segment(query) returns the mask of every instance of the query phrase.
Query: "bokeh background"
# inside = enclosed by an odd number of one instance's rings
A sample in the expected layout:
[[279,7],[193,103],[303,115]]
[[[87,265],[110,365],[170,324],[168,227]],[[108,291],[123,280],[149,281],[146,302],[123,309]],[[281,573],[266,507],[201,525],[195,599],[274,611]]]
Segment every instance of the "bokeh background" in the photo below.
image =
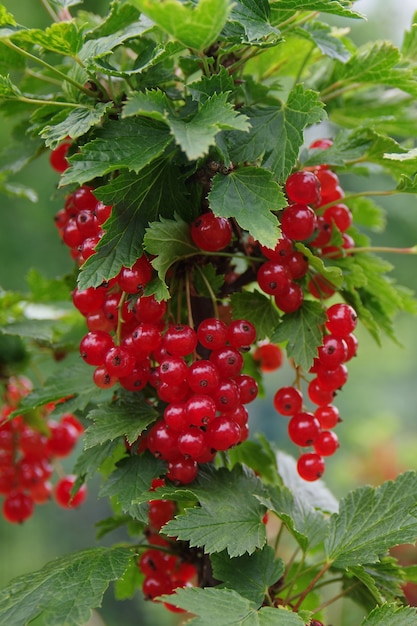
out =
[[[358,357],[349,363],[349,381],[336,400],[344,421],[336,427],[342,447],[327,464],[325,482],[339,498],[350,489],[365,483],[378,484],[406,469],[417,469],[417,430],[416,426],[417,386],[417,318],[401,314],[395,322],[400,346],[385,338],[382,347],[377,346],[363,328],[358,327],[359,349]],[[38,203],[1,197],[0,214],[0,288],[25,292],[28,269],[35,268],[49,279],[71,272],[72,265],[66,248],[60,244],[52,218],[63,202],[56,193],[57,175],[51,170],[45,154],[15,179],[36,188],[39,198]],[[97,545],[94,524],[110,513],[106,502],[97,498],[97,483],[90,484],[90,498],[79,510],[63,511],[52,503],[37,509],[36,515],[21,527],[10,526],[0,519],[0,588],[15,576],[36,570],[52,559],[75,550]],[[354,6],[369,18],[364,22],[346,20],[355,41],[360,44],[370,39],[390,39],[400,46],[404,29],[408,27],[417,8],[417,1],[384,0],[383,9],[379,0],[361,0]],[[178,618],[156,605],[143,602],[139,592],[132,600],[115,603],[111,588],[94,623],[109,626],[163,626],[178,623]],[[374,245],[409,246],[417,244],[417,197],[411,195],[380,200],[387,212],[387,228],[383,234],[372,234]],[[291,370],[285,366],[281,370],[266,377],[266,397],[251,405],[251,431],[263,431],[273,444],[295,455],[286,435],[286,422],[272,410],[272,396],[277,387],[291,382]],[[30,27],[42,27],[50,23],[41,2],[33,0],[6,1],[2,2],[15,16],[18,21]],[[391,277],[417,293],[417,257],[389,255],[387,259],[395,266]],[[346,601],[329,616],[329,622],[337,626],[356,626],[362,619],[362,613]],[[85,0],[84,9],[103,13],[110,3],[104,0]],[[0,134],[2,146],[7,145],[9,130],[7,120],[0,118]],[[375,188],[387,182],[378,178],[369,181],[369,188]],[[343,186],[353,189],[357,181],[342,178]],[[110,535],[100,544],[111,544],[119,538]],[[409,558],[417,558],[413,551],[408,551]],[[66,462],[70,470],[73,459]]]

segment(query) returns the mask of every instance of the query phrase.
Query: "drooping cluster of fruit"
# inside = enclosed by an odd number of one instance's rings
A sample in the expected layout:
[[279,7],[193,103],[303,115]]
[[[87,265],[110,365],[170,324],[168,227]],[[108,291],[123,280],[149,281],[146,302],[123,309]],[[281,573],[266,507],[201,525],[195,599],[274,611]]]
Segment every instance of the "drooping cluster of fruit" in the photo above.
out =
[[53,498],[58,505],[64,508],[80,507],[86,496],[85,484],[73,496],[72,491],[77,476],[61,474],[53,485],[51,480],[56,469],[56,462],[72,452],[83,430],[83,426],[74,414],[64,413],[58,421],[50,416],[56,404],[46,404],[37,415],[36,423],[32,427],[22,414],[9,420],[8,418],[18,407],[20,400],[32,390],[32,384],[26,377],[16,376],[9,379],[4,391],[0,419],[0,495],[4,497],[2,511],[4,518],[10,523],[21,523],[32,516],[36,505],[43,504]]
[[[118,275],[99,287],[73,291],[73,304],[85,316],[88,332],[81,341],[80,352],[84,360],[95,368],[93,379],[99,387],[106,388],[118,384],[130,391],[146,390],[148,398],[163,406],[160,419],[141,437],[140,450],[147,449],[168,463],[167,477],[178,483],[191,482],[197,476],[198,464],[212,460],[217,451],[230,449],[248,437],[248,413],[244,405],[256,398],[258,390],[254,378],[242,373],[243,361],[242,353],[250,350],[256,339],[256,328],[247,320],[234,320],[228,324],[209,313],[195,326],[184,323],[173,323],[166,302],[142,294],[153,277],[153,267],[145,252],[131,268],[123,267]],[[278,214],[282,234],[273,250],[251,241],[228,219],[216,216],[203,204],[202,214],[190,225],[190,237],[202,254],[230,250],[231,260],[236,250],[245,252],[252,267],[256,267],[255,279],[261,291],[272,298],[282,315],[297,312],[306,297],[320,300],[326,309],[325,300],[335,294],[335,288],[310,262],[296,244],[302,243],[320,258],[333,258],[349,254],[355,240],[346,232],[352,224],[352,213],[342,201],[344,195],[337,174],[324,164],[315,168],[296,171],[289,176],[285,185],[289,205]],[[324,471],[324,457],[333,453],[338,447],[338,439],[332,429],[341,418],[332,402],[337,392],[347,381],[346,362],[356,354],[357,342],[353,332],[356,325],[356,312],[347,304],[341,303],[329,308],[321,346],[310,372],[303,373],[297,368],[295,386],[278,390],[274,400],[275,408],[282,414],[290,416],[289,439],[302,448],[313,446],[313,452],[302,451],[298,464],[298,472],[305,480],[317,480]],[[83,186],[70,194],[55,219],[62,239],[80,266],[93,254],[112,209],[98,201],[91,187]],[[260,343],[252,353],[262,371],[270,371],[281,364],[280,347]],[[232,260],[224,279],[229,282],[229,293],[241,289],[247,283],[234,275]],[[307,397],[318,408],[310,412],[304,403],[301,388],[309,373],[313,378],[308,382]],[[331,140],[318,140],[309,147],[323,150],[331,145]],[[346,321],[343,331],[333,321],[340,316]],[[54,167],[60,172],[66,168],[65,155],[62,161]],[[268,352],[276,364],[268,368]]]
[[[155,547],[148,548],[142,553],[138,561],[138,566],[144,577],[142,585],[143,593],[146,599],[153,600],[159,596],[172,594],[177,587],[191,586],[197,582],[198,576],[197,568],[189,559],[185,560],[182,554],[178,551],[179,543],[164,538],[160,533],[161,528],[176,514],[176,502],[164,499],[153,499],[148,502],[148,515],[149,523],[145,530],[145,534],[148,544]],[[154,491],[156,488],[164,485],[164,479],[153,479],[150,491]],[[178,608],[168,603],[163,604],[172,612],[181,612]],[[188,549],[187,558],[192,553]]]

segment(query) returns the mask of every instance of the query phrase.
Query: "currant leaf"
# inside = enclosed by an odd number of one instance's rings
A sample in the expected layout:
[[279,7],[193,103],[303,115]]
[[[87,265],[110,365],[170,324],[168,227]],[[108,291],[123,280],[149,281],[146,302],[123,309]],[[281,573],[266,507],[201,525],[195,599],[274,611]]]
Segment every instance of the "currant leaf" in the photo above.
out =
[[417,615],[417,610],[413,607],[402,607],[395,604],[387,604],[374,608],[368,616],[361,622],[361,626],[413,626],[415,623]]
[[341,500],[339,512],[332,515],[330,519],[328,536],[325,543],[327,557],[332,563],[334,567],[341,568],[368,563],[375,563],[390,548],[401,543],[413,542],[417,533],[417,514],[415,505],[417,490],[417,474],[412,470],[400,475],[395,481],[388,481],[376,488],[368,486],[358,488]]
[[105,115],[112,107],[114,103],[98,103],[92,108],[81,107],[74,109],[69,109],[62,114],[62,121],[54,125],[45,126],[40,134],[45,141],[45,144],[52,149],[56,147],[60,142],[68,137],[75,139],[85,134],[93,126],[99,124]]
[[162,4],[156,4],[148,0],[132,0],[131,4],[137,7],[176,40],[188,47],[201,52],[216,40],[225,24],[232,5],[226,0],[200,0],[196,6],[189,6],[182,4],[177,0],[167,0]]
[[163,532],[190,542],[191,546],[204,547],[205,552],[209,553],[227,551],[230,557],[240,556],[246,552],[250,554],[266,545],[265,529],[262,519],[264,510],[255,495],[261,495],[263,491],[260,481],[248,470],[236,465],[230,472],[223,468],[216,470],[201,470],[195,482],[187,486],[199,501],[201,506],[186,510],[163,527]]
[[[134,555],[134,549],[123,547],[98,547],[84,550],[56,559],[39,570],[16,578],[0,592],[0,618],[3,623],[12,623],[16,626],[23,626],[38,617],[44,625],[65,624],[73,626],[87,622],[91,616],[91,609],[101,605],[102,597],[110,582],[121,577],[124,573]],[[71,580],[70,586],[67,580]]]
[[235,293],[231,295],[231,302],[233,317],[235,319],[246,319],[252,323],[256,328],[258,341],[272,336],[280,323],[280,316],[277,310],[272,304],[270,299],[255,289],[255,291]]
[[[226,175],[216,174],[213,180],[212,188],[208,196],[211,208],[217,216],[226,217],[234,217],[241,227],[246,230],[263,245],[274,248],[280,233],[277,219],[272,212],[282,208],[287,203],[279,186],[274,180],[272,174],[265,169],[257,167],[245,167],[232,171]],[[256,206],[256,212],[252,210]]]
[[78,153],[69,158],[71,166],[62,175],[60,185],[63,186],[72,183],[82,184],[95,178],[122,168],[126,168],[137,173],[154,160],[159,157],[172,140],[167,127],[154,121],[142,118],[128,119],[107,122],[102,129],[97,131],[96,138],[83,146]]
[[317,349],[322,343],[322,328],[326,319],[324,310],[319,303],[305,300],[300,308],[296,311],[282,316],[280,325],[276,329],[270,340],[274,343],[286,342],[286,347],[287,355],[294,358],[295,364],[301,366],[306,372],[310,369],[317,354]]
[[277,583],[283,574],[285,568],[282,559],[276,559],[273,550],[271,546],[266,546],[261,550],[256,550],[252,555],[244,555],[230,559],[226,552],[211,555],[211,560],[214,578],[222,583],[219,587],[233,589],[241,595],[254,603],[258,606],[261,606],[269,587]]
[[139,402],[137,397],[134,398],[126,397],[109,405],[101,405],[89,412],[88,418],[93,420],[93,425],[89,426],[85,433],[85,448],[87,449],[114,439],[125,436],[127,440],[130,444],[134,443],[138,437],[147,426],[156,420],[158,416],[158,412],[143,399]]

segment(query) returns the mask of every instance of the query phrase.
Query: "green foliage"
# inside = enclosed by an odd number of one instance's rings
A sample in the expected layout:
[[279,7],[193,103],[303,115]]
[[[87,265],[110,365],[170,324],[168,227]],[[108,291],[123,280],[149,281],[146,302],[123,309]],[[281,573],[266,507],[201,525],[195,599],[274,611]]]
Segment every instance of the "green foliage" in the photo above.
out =
[[[97,524],[99,538],[123,526],[135,545],[93,548],[55,560],[40,570],[12,581],[0,594],[0,623],[82,626],[113,580],[117,599],[132,598],[146,577],[137,562],[150,546],[172,554],[176,561],[196,566],[192,582],[161,599],[190,613],[187,623],[197,626],[300,626],[316,619],[325,622],[328,597],[321,589],[338,583],[335,599],[348,596],[367,612],[360,626],[414,624],[416,610],[404,605],[403,582],[417,580],[415,567],[401,567],[388,551],[396,545],[416,541],[417,474],[409,470],[377,487],[359,486],[337,502],[323,482],[300,479],[295,459],[279,451],[261,434],[248,440],[245,427],[220,406],[201,428],[189,423],[189,431],[208,437],[216,418],[232,419],[240,444],[226,450],[207,447],[203,455],[180,454],[173,445],[180,430],[166,426],[167,441],[158,441],[153,424],[164,427],[167,405],[184,406],[190,396],[183,380],[169,388],[174,400],[159,391],[164,342],[150,351],[138,341],[134,361],[149,374],[149,383],[131,392],[109,370],[116,364],[101,356],[94,368],[106,366],[101,389],[94,381],[91,367],[80,358],[79,341],[87,332],[82,315],[70,308],[73,289],[121,299],[109,313],[102,303],[92,310],[102,321],[88,318],[89,329],[110,323],[112,342],[130,351],[137,327],[145,327],[139,311],[142,296],[154,296],[167,310],[154,326],[162,336],[170,324],[198,326],[202,319],[247,320],[256,327],[255,346],[244,346],[243,372],[263,392],[263,368],[253,349],[268,343],[280,345],[300,391],[307,385],[326,333],[327,305],[341,301],[353,306],[361,323],[380,344],[383,334],[396,341],[394,321],[399,312],[416,313],[414,296],[388,276],[393,266],[379,256],[368,233],[382,235],[387,219],[377,197],[416,193],[417,127],[415,120],[417,31],[413,24],[400,49],[389,41],[374,41],[357,48],[349,37],[345,18],[361,19],[350,0],[205,0],[193,1],[113,0],[106,16],[74,9],[77,0],[44,0],[53,23],[44,29],[22,27],[0,3],[0,110],[11,123],[11,144],[0,153],[0,192],[37,201],[36,193],[13,178],[38,156],[69,142],[67,166],[56,187],[66,209],[56,215],[58,230],[77,262],[71,276],[48,280],[35,270],[28,273],[28,294],[0,292],[0,379],[29,371],[32,361],[41,381],[13,407],[9,418],[47,433],[46,408],[54,402],[54,416],[74,412],[86,427],[81,450],[73,464],[78,487],[100,473],[99,498],[108,498],[115,513]],[[256,281],[260,267],[268,263],[285,226],[282,213],[293,200],[286,186],[289,175],[302,169],[318,174],[330,168],[335,176],[347,174],[355,191],[344,190],[344,196],[311,203],[319,220],[333,204],[347,203],[353,220],[346,232],[323,217],[332,234],[327,244],[315,243],[316,232],[300,241],[294,237],[291,259],[278,255],[272,263],[283,264],[304,295],[299,308],[286,314]],[[84,236],[84,215],[75,201],[79,187],[90,187],[97,201],[110,208],[110,216],[99,225],[92,255],[84,255],[83,243],[72,241],[61,222],[67,220]],[[198,246],[191,225],[208,210],[230,226],[230,241],[221,247],[212,231],[204,244]],[[151,279],[122,293],[120,271],[127,272],[143,254],[149,259]],[[356,192],[356,179],[377,171],[386,174],[387,188]],[[150,524],[151,505],[163,499],[175,512],[156,528]],[[191,463],[199,471],[191,480],[175,478],[175,463]],[[183,357],[187,367],[210,352],[200,345]],[[309,137],[333,136],[328,146],[311,148]],[[293,277],[294,259],[301,259],[307,273]],[[334,298],[313,291],[322,281]],[[38,354],[56,359],[46,369]],[[315,409],[305,393],[303,411]],[[100,204],[95,204],[91,217],[98,222]],[[401,253],[416,254],[413,241]]]

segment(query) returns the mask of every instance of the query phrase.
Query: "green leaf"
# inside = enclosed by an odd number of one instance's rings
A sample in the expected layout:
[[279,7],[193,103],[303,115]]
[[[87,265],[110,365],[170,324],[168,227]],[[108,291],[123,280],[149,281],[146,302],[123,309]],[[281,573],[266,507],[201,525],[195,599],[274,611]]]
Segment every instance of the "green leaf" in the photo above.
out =
[[264,482],[269,482],[273,484],[280,484],[280,478],[277,469],[277,461],[274,453],[266,439],[259,437],[260,443],[251,440],[247,440],[230,450],[229,455],[231,462],[234,465],[238,463],[243,464],[253,469],[256,474],[262,477]]
[[[94,476],[97,471],[115,454],[116,449],[120,447],[119,441],[108,441],[100,445],[98,445],[83,451],[79,455],[74,466],[74,473],[85,481]],[[125,452],[125,448],[123,446],[123,452]]]
[[377,607],[361,622],[361,626],[414,626],[417,618],[417,609],[413,607],[404,607],[393,604],[384,604],[384,605]]
[[348,204],[353,216],[353,220],[355,224],[369,228],[376,232],[381,232],[385,229],[386,223],[386,217],[384,209],[376,204],[372,199],[361,196],[361,197],[349,199]]
[[[179,169],[171,164],[170,160],[163,158],[156,160],[136,175],[130,172],[123,172],[113,181],[107,185],[99,188],[95,192],[96,196],[106,204],[113,205],[112,214],[105,226],[105,233],[96,248],[96,253],[90,257],[83,266],[79,275],[78,284],[81,289],[91,286],[96,286],[118,274],[122,266],[131,267],[143,252],[144,235],[148,226],[160,217],[171,216],[174,210],[187,217],[187,212],[191,212],[190,205],[182,174]],[[151,253],[165,257],[159,249]],[[184,231],[190,226],[184,225]]]
[[[176,220],[165,219],[161,217],[160,221],[151,223],[146,231],[144,238],[144,247],[147,252],[152,255],[156,255],[152,262],[153,267],[157,270],[159,278],[164,285],[166,273],[171,266],[180,259],[188,257],[197,254],[198,250],[191,239],[189,224],[177,217]],[[170,293],[166,287],[164,294],[164,299],[170,299]]]
[[231,9],[231,3],[227,0],[200,0],[197,5],[189,5],[183,4],[177,0],[166,0],[162,3],[156,3],[151,0],[130,0],[133,5],[137,7],[170,35],[187,47],[200,51],[210,46],[218,37],[225,24]]
[[316,21],[308,22],[301,29],[297,30],[297,33],[307,38],[318,46],[322,53],[330,58],[334,58],[343,63],[347,62],[351,56],[350,50],[346,47],[341,39],[337,34],[332,27],[324,23]]
[[171,104],[165,92],[157,89],[153,89],[155,90],[137,91],[128,96],[124,105],[122,113],[122,117],[124,118],[135,115],[139,115],[155,119],[161,122],[166,122],[167,113],[171,110]]
[[46,125],[41,132],[41,137],[45,140],[45,144],[52,149],[56,147],[62,140],[69,136],[73,139],[80,137],[86,133],[91,127],[100,123],[106,112],[112,108],[113,103],[110,102],[106,103],[98,103],[92,108],[83,107],[70,109],[65,112],[65,117],[62,122],[52,126]]
[[42,387],[35,390],[23,398],[19,406],[19,412],[21,413],[35,409],[48,403],[68,397],[73,398],[65,403],[65,410],[69,407],[84,409],[92,399],[105,398],[100,392],[93,382],[91,368],[92,367],[83,362],[78,362],[77,365],[71,365],[65,364],[47,379]]
[[187,622],[193,626],[228,626],[304,626],[305,622],[295,613],[282,607],[277,608],[263,607],[258,611],[248,599],[244,598],[233,590],[226,589],[189,587],[177,589],[173,595],[161,596],[163,600],[181,608],[195,615]]
[[235,91],[234,80],[225,67],[221,67],[219,72],[210,76],[203,75],[199,80],[188,85],[188,89],[194,100],[200,102],[204,102],[209,97],[215,94],[227,93],[229,94]]
[[402,175],[396,189],[402,193],[417,193],[417,174],[411,177],[404,175]]
[[0,100],[9,98],[14,99],[18,99],[22,95],[20,91],[17,86],[12,83],[11,79],[7,76],[0,75]]
[[243,167],[235,170],[226,175],[218,173],[214,176],[211,190],[208,196],[211,209],[218,216],[235,218],[242,228],[252,234],[254,238],[267,247],[274,248],[280,233],[277,217],[272,213],[286,205],[286,200],[279,186],[274,180],[272,174],[266,170],[258,167]]
[[395,601],[403,597],[403,593],[402,588],[405,583],[405,579],[404,570],[399,566],[394,558],[390,557],[382,558],[380,562],[374,564],[362,566],[353,566],[348,568],[348,577],[345,583],[345,588],[349,588],[352,583],[352,575],[362,583],[363,587],[357,590],[353,588],[351,596],[354,601],[358,596],[363,604],[364,588],[370,597],[365,599],[366,605],[370,611],[375,605],[375,600],[378,604],[382,604],[386,601]]
[[102,597],[110,582],[123,576],[134,554],[133,548],[117,547],[109,548],[99,547],[80,551],[68,556],[58,558],[37,571],[15,579],[0,592],[0,621],[15,626],[24,626],[38,616],[46,626],[52,626],[58,624],[73,626],[86,623],[91,615],[91,609],[101,605]]
[[188,487],[199,501],[201,506],[188,509],[168,522],[163,528],[164,533],[190,542],[191,546],[204,547],[205,552],[209,553],[227,551],[231,557],[240,556],[246,552],[250,554],[265,545],[265,527],[262,521],[264,509],[257,499],[263,492],[262,484],[251,471],[236,465],[230,472],[224,468],[217,470],[212,469],[200,470],[198,478]]
[[247,135],[234,132],[229,133],[228,142],[231,159],[235,162],[254,162],[261,158],[263,167],[271,170],[278,181],[285,181],[297,162],[300,148],[303,144],[304,140],[303,130],[308,126],[317,123],[325,118],[326,114],[316,92],[311,90],[305,90],[302,85],[297,85],[289,94],[286,102],[277,103],[277,106],[255,106],[241,109],[249,118],[251,129]]
[[215,579],[223,582],[220,587],[225,588],[233,589],[239,594],[255,603],[257,606],[261,606],[270,586],[276,584],[283,575],[285,567],[282,559],[276,559],[274,553],[272,546],[266,546],[261,550],[256,550],[252,555],[244,555],[230,559],[225,552],[211,555],[211,561],[213,569],[213,575]]
[[143,575],[140,570],[136,561],[133,558],[129,563],[128,567],[122,577],[115,582],[115,599],[119,601],[133,598],[137,591],[143,581]]
[[140,505],[146,503],[151,499],[149,490],[150,490],[152,479],[165,473],[166,469],[166,464],[149,454],[141,454],[128,457],[123,459],[117,464],[117,468],[108,478],[101,488],[99,494],[100,497],[114,497],[121,507],[123,512],[146,523],[147,519],[147,509]]
[[280,32],[269,23],[270,13],[269,3],[265,0],[258,1],[248,0],[238,0],[233,3],[232,10],[228,20],[222,32],[222,36],[226,38],[229,42],[244,43],[255,45],[273,45],[277,43],[280,37]]
[[417,473],[412,470],[400,475],[395,481],[388,481],[376,488],[368,486],[358,488],[341,500],[339,513],[332,515],[329,526],[329,534],[325,543],[326,553],[333,566],[339,568],[345,568],[350,566],[376,562],[389,548],[402,543],[414,542],[417,534],[417,512],[416,508],[417,488]]
[[19,321],[9,324],[1,326],[0,332],[9,335],[14,335],[51,343],[53,339],[54,333],[50,319],[34,319],[30,320]]
[[170,115],[167,120],[176,142],[185,153],[190,160],[194,160],[205,155],[207,153],[210,146],[215,145],[215,137],[222,129],[227,130],[235,129],[241,131],[247,131],[249,127],[246,116],[238,113],[231,103],[227,102],[228,94],[223,92],[222,94],[214,94],[206,99],[201,105],[196,115],[188,121],[182,120]]
[[216,273],[217,269],[213,264],[209,263],[201,267],[196,264],[193,276],[193,285],[198,295],[210,298],[214,292],[216,295],[224,285],[224,275]]
[[305,300],[300,308],[293,313],[283,315],[280,324],[271,338],[272,343],[277,343],[286,342],[286,349],[288,357],[293,357],[296,365],[302,367],[303,370],[308,371],[312,365],[315,357],[317,356],[317,349],[322,343],[322,328],[326,318],[325,313],[321,305],[317,302]]
[[298,493],[284,486],[275,486],[268,489],[270,494],[268,498],[261,498],[260,500],[268,509],[272,511],[281,519],[304,552],[318,545],[325,539],[327,528],[327,521],[322,511],[317,510],[311,503],[304,499],[302,491]]
[[82,46],[83,40],[83,35],[78,29],[77,25],[72,21],[60,21],[51,25],[44,30],[36,29],[20,30],[11,37],[14,43],[29,43],[59,54],[72,57],[76,57]]
[[325,264],[322,259],[311,251],[312,250],[300,242],[296,242],[296,247],[303,255],[307,257],[310,268],[313,268],[322,276],[336,288],[340,288],[343,283],[343,274],[340,268]]
[[257,341],[271,337],[274,333],[280,323],[280,316],[276,308],[270,299],[259,291],[255,290],[250,292],[245,292],[235,293],[231,295],[232,314],[234,319],[246,319],[255,325],[257,333]]
[[350,9],[348,5],[352,4],[350,1],[340,0],[280,0],[279,5],[279,11],[291,13],[292,14],[299,11],[317,11],[337,15],[342,17],[357,18],[355,19],[362,18],[361,14]]
[[145,32],[151,28],[149,21],[140,19],[140,20],[125,26],[120,30],[109,35],[87,40],[82,47],[78,55],[79,59],[91,70],[97,69],[97,64],[98,60],[111,55],[113,51],[127,41],[133,39],[140,37]]
[[126,168],[137,173],[156,158],[161,155],[172,139],[166,126],[144,118],[136,118],[107,122],[102,129],[97,130],[95,139],[81,147],[79,152],[68,158],[72,166],[63,173],[59,186],[75,183],[81,184],[119,169]]
[[104,37],[123,30],[132,23],[137,21],[140,16],[139,10],[135,8],[129,3],[125,3],[123,1],[113,0],[110,3],[109,12],[105,15],[103,20],[96,27],[91,30],[95,38],[100,37]]
[[136,395],[126,396],[109,405],[102,405],[93,410],[88,414],[88,418],[93,420],[94,424],[88,427],[85,433],[85,448],[89,448],[124,436],[130,444],[134,443],[143,430],[158,417],[158,412],[142,398]]

